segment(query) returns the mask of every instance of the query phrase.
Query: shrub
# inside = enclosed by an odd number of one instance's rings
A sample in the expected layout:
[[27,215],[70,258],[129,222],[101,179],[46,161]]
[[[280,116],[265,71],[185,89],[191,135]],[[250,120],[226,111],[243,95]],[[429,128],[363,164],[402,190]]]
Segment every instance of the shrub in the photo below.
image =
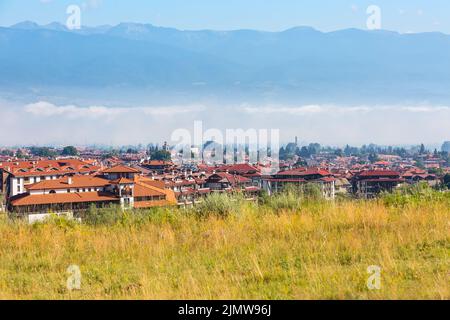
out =
[[116,224],[120,221],[124,221],[124,213],[120,206],[111,206],[102,208],[98,208],[94,205],[92,205],[89,210],[88,210],[81,216],[83,223],[90,225],[112,225]]
[[299,208],[301,204],[301,191],[299,187],[294,185],[287,185],[282,192],[280,192],[271,196],[264,194],[260,200],[261,205],[266,206],[273,210],[273,211],[277,212],[281,210],[295,210]]
[[402,186],[392,193],[386,193],[382,194],[381,199],[386,205],[395,206],[417,205],[422,202],[430,202],[440,200],[444,200],[449,197],[445,193],[435,190],[431,187],[425,182],[420,183],[411,185],[406,185]]
[[275,211],[284,210],[298,210],[304,204],[308,202],[319,202],[324,199],[324,197],[320,186],[312,183],[308,183],[300,186],[296,185],[288,185],[284,188],[282,192],[269,196],[265,193],[260,199],[260,204],[267,206]]
[[242,196],[238,195],[233,195],[214,193],[206,197],[204,201],[199,204],[192,209],[195,214],[200,217],[216,216],[221,217],[226,217],[235,214],[239,213],[243,200]]

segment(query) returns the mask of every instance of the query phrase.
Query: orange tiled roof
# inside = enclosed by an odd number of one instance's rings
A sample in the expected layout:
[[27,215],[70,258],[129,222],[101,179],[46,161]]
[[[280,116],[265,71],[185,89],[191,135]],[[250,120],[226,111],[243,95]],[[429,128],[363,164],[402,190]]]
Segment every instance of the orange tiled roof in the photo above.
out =
[[110,168],[106,169],[101,172],[105,173],[140,173],[142,172],[138,170],[124,165],[117,165]]
[[173,162],[169,161],[157,160],[150,160],[152,161],[144,162],[143,165],[156,166],[172,166],[174,165]]
[[134,208],[139,209],[151,208],[156,207],[173,206],[177,204],[176,200],[175,202],[166,200],[159,200],[157,201],[144,201],[134,202]]
[[137,183],[134,188],[134,196],[137,197],[146,197],[157,196],[161,196],[165,195],[165,194],[164,190],[158,189],[154,187],[152,187],[148,185]]
[[136,183],[132,180],[125,178],[122,178],[118,179],[110,181],[111,184],[132,184]]
[[317,168],[297,168],[299,169],[295,169],[287,171],[283,171],[276,174],[278,176],[292,176],[303,176],[316,175],[325,176],[329,176],[332,174],[328,171],[323,169]]
[[114,195],[110,193],[102,192],[86,192],[82,193],[65,193],[57,194],[35,195],[30,195],[28,194],[19,196],[11,200],[11,204],[14,206],[24,206],[39,205],[62,204],[73,203],[96,202],[119,201],[119,198]]
[[45,176],[54,175],[62,175],[78,173],[90,173],[98,171],[100,168],[78,159],[63,159],[59,160],[46,160],[26,161],[6,162],[0,163],[0,168],[1,168],[17,177]]
[[[224,180],[228,181],[230,184],[235,185],[241,183],[247,183],[251,181],[251,179],[239,175],[235,175],[228,173],[219,172],[219,173],[214,174],[222,179],[221,181]],[[213,174],[210,178],[214,176]]]
[[29,191],[36,190],[55,190],[60,189],[79,188],[100,187],[104,187],[110,184],[108,180],[101,178],[93,176],[75,176],[71,178],[72,182],[70,185],[69,182],[70,178],[66,177],[54,180],[47,180],[36,183],[26,187]]
[[241,174],[252,173],[256,173],[260,170],[255,167],[251,165],[246,163],[241,163],[243,164],[226,165],[216,168],[216,171],[220,172],[227,171],[231,172],[231,173],[235,172]]
[[391,176],[400,176],[400,173],[396,171],[388,170],[370,170],[366,171],[362,171],[358,176],[363,177],[367,177],[380,176],[384,177]]
[[[175,193],[171,190],[157,187],[149,184],[149,179],[140,177],[135,179],[135,186],[134,193],[135,197],[159,196],[164,195],[166,196],[166,205],[176,205],[177,201],[175,195]],[[143,208],[143,204],[135,201],[135,208]]]
[[135,182],[137,182],[152,186],[160,189],[164,189],[166,186],[165,187],[165,182],[160,180],[154,180],[149,178],[143,177],[136,177],[135,180]]

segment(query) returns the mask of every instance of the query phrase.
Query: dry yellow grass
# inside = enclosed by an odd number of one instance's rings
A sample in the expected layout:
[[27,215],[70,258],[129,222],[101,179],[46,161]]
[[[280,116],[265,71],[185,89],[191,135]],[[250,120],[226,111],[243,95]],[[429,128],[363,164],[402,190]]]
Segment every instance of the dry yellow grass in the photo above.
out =
[[[241,205],[237,214],[224,218],[211,217],[200,219],[176,211],[155,213],[157,217],[141,223],[123,221],[112,226],[96,226],[49,223],[31,226],[22,223],[0,222],[0,299],[423,299],[449,299],[450,210],[447,201],[430,202],[398,208],[385,206],[381,201],[369,202],[346,201],[306,205],[299,210],[276,212],[264,206]],[[82,273],[81,291],[68,291],[66,284],[68,275],[65,270],[71,265],[78,265]],[[371,265],[381,266],[381,290],[368,290],[366,283],[368,277],[367,268]]]

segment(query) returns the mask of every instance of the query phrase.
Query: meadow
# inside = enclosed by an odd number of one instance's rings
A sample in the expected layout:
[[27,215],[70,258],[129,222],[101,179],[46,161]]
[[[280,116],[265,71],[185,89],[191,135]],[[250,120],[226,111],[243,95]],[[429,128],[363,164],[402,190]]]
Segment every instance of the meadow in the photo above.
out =
[[[346,199],[327,201],[311,195],[301,195],[288,191],[276,197],[262,197],[257,203],[247,202],[238,197],[212,196],[204,203],[193,209],[164,208],[124,213],[117,208],[93,209],[85,215],[82,223],[56,218],[44,223],[29,225],[21,221],[12,221],[3,216],[0,220],[0,299],[450,299],[450,194],[426,189],[412,192],[404,192],[369,201]],[[80,290],[69,290],[67,284],[70,275],[67,268],[72,265],[79,267],[81,274]],[[379,289],[368,289],[368,266],[377,266],[381,268]]]

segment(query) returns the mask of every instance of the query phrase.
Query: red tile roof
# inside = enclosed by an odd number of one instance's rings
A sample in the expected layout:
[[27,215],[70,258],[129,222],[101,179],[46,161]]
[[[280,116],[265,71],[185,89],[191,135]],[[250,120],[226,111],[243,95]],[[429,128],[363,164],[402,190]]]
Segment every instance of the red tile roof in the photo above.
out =
[[285,171],[280,172],[275,175],[278,176],[308,176],[313,175],[328,176],[333,175],[328,171],[323,169],[317,168],[299,168],[297,169],[296,169]]
[[[223,179],[228,181],[229,183],[233,185],[241,183],[246,183],[251,182],[251,179],[242,176],[236,175],[235,175],[228,173],[220,172],[215,174]],[[214,175],[210,177],[210,178],[214,176]]]
[[135,184],[134,191],[134,196],[137,197],[145,197],[160,196],[165,196],[164,189],[158,189],[154,187],[152,188],[151,186],[143,184],[137,183],[139,184]]
[[132,180],[125,178],[121,178],[114,180],[110,181],[110,183],[115,185],[120,184],[132,184],[136,183]]
[[216,168],[216,171],[223,171],[221,172],[227,171],[233,173],[245,174],[248,173],[255,173],[259,171],[258,169],[251,165],[246,163],[241,163],[243,164],[226,165]]
[[[27,186],[26,188],[31,191],[36,190],[51,190],[80,188],[104,187],[110,184],[108,180],[100,178],[93,176],[75,176],[71,177],[66,177],[58,179],[41,181],[37,183]],[[70,185],[68,180],[71,179],[72,183]]]
[[119,201],[119,198],[114,195],[110,193],[102,192],[85,192],[81,193],[65,193],[57,194],[35,195],[31,195],[27,194],[18,196],[11,200],[12,206],[20,206],[41,205],[62,204],[73,203],[96,202],[102,202]]
[[101,172],[105,173],[140,173],[142,172],[138,170],[124,165],[116,165],[116,166],[106,169]]
[[371,177],[378,176],[385,177],[396,176],[400,176],[400,173],[395,171],[389,170],[371,170],[369,171],[364,171],[358,174],[358,176],[363,177]]
[[376,179],[364,179],[363,182],[400,182],[404,182],[404,179],[396,178],[378,178]]
[[63,175],[80,173],[84,174],[97,172],[100,168],[78,159],[65,159],[61,160],[46,160],[26,161],[6,162],[0,163],[0,169],[7,171],[17,177],[47,176],[56,175]]
[[153,166],[173,166],[174,164],[170,161],[154,160],[153,160],[146,162],[142,163],[142,165]]
[[178,204],[174,193],[172,190],[156,187],[158,186],[152,185],[154,181],[149,181],[149,179],[140,177],[135,179],[134,194],[135,197],[146,197],[161,196],[165,196],[165,200],[157,201],[138,201],[137,202],[135,198],[134,207],[137,208],[145,208],[161,206],[169,206]]

